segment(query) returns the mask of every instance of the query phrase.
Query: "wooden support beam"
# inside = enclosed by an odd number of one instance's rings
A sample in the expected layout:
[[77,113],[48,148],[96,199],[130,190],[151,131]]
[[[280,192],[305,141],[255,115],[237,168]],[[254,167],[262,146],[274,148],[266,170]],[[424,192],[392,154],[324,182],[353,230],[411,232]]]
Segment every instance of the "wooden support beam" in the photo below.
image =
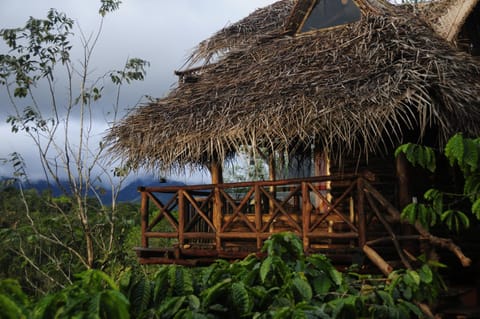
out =
[[144,191],[141,191],[141,209],[140,207],[141,213],[141,244],[143,248],[148,248],[149,244],[148,238],[146,235],[149,222],[149,204],[148,193]]
[[257,245],[257,249],[259,250],[261,249],[263,245],[263,241],[261,237],[260,236],[263,226],[263,222],[261,206],[261,195],[260,186],[255,184],[254,189],[254,200],[255,206],[254,204],[255,212],[255,225],[256,231]]
[[409,185],[409,163],[404,153],[400,153],[396,158],[396,171],[398,187],[398,202],[400,209],[411,203],[412,199],[410,190]]
[[389,274],[393,271],[393,267],[386,262],[373,248],[365,244],[365,245],[362,246],[362,249],[365,254],[378,268],[384,275],[388,277]]
[[388,222],[380,211],[377,206],[374,202],[370,194],[366,192],[366,196],[369,204],[372,209],[377,217],[389,234],[391,239],[392,240],[396,250],[404,266],[408,269],[412,269],[412,267],[405,255],[402,249],[395,233]]
[[[272,152],[269,156],[268,158],[269,170],[269,178],[272,182],[276,180],[276,168],[275,157],[275,153]],[[269,190],[273,198],[276,198],[276,187],[272,184],[269,188]],[[274,210],[274,204],[270,199],[269,204],[270,215],[271,214],[273,214]]]
[[301,186],[302,188],[302,230],[303,248],[306,253],[309,250],[310,246],[309,236],[308,235],[310,228],[310,222],[312,209],[312,205],[310,201],[309,184],[304,182]]
[[183,190],[179,190],[178,195],[178,242],[180,247],[183,247],[184,243],[185,219],[185,213],[186,215],[185,206],[184,192]]
[[364,182],[363,178],[358,178],[357,181],[357,200],[358,228],[358,232],[359,236],[358,239],[359,247],[361,248],[365,245],[366,241],[366,214],[364,208],[364,201],[365,197],[364,188]]
[[214,186],[213,217],[214,231],[216,235],[215,240],[216,248],[217,252],[222,250],[220,233],[221,233],[222,219],[222,203],[221,194],[219,190],[218,185],[223,183],[222,167],[220,162],[215,161],[211,164],[210,168],[212,183]]

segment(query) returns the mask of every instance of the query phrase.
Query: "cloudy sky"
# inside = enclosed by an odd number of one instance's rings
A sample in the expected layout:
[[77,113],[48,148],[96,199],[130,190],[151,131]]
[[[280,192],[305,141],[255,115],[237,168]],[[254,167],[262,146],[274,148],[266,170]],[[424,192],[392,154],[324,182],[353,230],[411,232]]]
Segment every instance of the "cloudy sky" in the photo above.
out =
[[[120,9],[106,17],[101,38],[94,54],[92,65],[95,72],[102,73],[112,69],[119,69],[128,58],[139,57],[150,62],[146,80],[133,85],[123,92],[122,109],[134,106],[142,95],[157,97],[164,96],[176,81],[173,71],[180,68],[193,47],[198,43],[226,25],[237,21],[258,8],[275,2],[275,0],[123,0]],[[44,18],[50,8],[55,8],[59,11],[64,12],[79,25],[84,34],[88,35],[98,28],[100,18],[98,11],[101,0],[0,0],[0,29],[23,26],[29,17]],[[14,134],[10,133],[10,126],[4,122],[11,112],[4,87],[0,86],[0,158],[4,158],[13,152],[20,152],[26,161],[29,174],[33,177],[38,176],[37,155],[29,139],[20,133]],[[6,166],[0,166],[0,176],[8,176],[12,170]],[[99,136],[105,129],[101,118],[97,127]],[[4,44],[0,43],[0,54],[8,53]],[[75,29],[75,33],[79,35],[79,29]]]

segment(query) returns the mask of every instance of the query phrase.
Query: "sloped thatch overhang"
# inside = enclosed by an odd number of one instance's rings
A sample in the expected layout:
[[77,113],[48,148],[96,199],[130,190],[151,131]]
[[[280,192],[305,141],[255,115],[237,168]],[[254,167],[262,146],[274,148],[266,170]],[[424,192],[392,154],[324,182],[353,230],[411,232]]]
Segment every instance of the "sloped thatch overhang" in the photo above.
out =
[[[421,133],[432,126],[438,128],[440,144],[453,132],[462,131],[470,135],[480,135],[480,60],[454,48],[452,44],[438,35],[431,26],[433,18],[426,19],[426,7],[419,10],[413,7],[394,8],[384,3],[374,8],[364,1],[362,6],[363,16],[359,22],[292,36],[285,30],[294,1],[283,0],[265,9],[259,10],[239,23],[221,31],[200,45],[191,60],[197,63],[202,57],[208,64],[191,71],[179,73],[184,80],[167,97],[136,109],[110,131],[107,138],[111,144],[113,153],[127,160],[135,167],[141,166],[155,170],[166,171],[187,166],[200,166],[224,159],[244,145],[263,146],[276,150],[293,152],[313,142],[320,144],[337,154],[353,152],[367,154],[402,141],[405,130],[416,129]],[[436,7],[438,13],[447,10]],[[263,29],[261,21],[268,21]],[[215,56],[225,50],[224,55]],[[228,38],[236,39],[228,43]]]

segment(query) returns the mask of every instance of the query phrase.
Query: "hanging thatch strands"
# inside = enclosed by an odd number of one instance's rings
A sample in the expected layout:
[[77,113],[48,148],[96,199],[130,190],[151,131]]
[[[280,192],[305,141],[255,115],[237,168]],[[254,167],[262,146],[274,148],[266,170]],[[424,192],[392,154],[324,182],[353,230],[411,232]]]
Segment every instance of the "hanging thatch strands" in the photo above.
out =
[[[111,151],[134,165],[164,171],[195,167],[227,158],[244,145],[254,145],[291,153],[301,151],[314,140],[331,151],[333,158],[351,152],[367,154],[401,142],[407,129],[417,129],[421,134],[431,127],[437,128],[440,144],[454,132],[461,131],[471,135],[480,135],[480,63],[479,59],[457,49],[436,34],[430,25],[435,19],[427,16],[428,5],[396,7],[370,0],[361,2],[362,17],[358,22],[291,36],[284,32],[294,4],[292,0],[282,0],[253,14],[201,43],[191,58],[190,62],[209,61],[219,53],[224,53],[207,66],[178,73],[183,77],[190,76],[189,81],[183,81],[166,97],[153,103],[139,107],[109,132],[107,139],[111,144]],[[432,3],[432,8],[441,13],[448,12]]]

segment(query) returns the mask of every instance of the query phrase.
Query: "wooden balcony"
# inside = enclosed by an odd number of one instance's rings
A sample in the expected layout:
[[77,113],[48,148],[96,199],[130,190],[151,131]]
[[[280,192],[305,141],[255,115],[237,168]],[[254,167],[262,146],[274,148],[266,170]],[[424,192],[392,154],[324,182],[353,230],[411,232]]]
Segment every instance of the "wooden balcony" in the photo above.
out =
[[237,259],[252,253],[260,254],[263,243],[272,233],[285,231],[294,232],[303,240],[305,253],[321,252],[349,263],[357,256],[361,255],[361,248],[368,243],[376,243],[391,242],[392,227],[386,220],[390,204],[364,177],[356,175],[342,175],[271,181],[260,181],[211,185],[156,187],[140,187],[141,197],[141,247],[135,248],[141,263],[174,263],[192,265],[209,263],[218,258]]

